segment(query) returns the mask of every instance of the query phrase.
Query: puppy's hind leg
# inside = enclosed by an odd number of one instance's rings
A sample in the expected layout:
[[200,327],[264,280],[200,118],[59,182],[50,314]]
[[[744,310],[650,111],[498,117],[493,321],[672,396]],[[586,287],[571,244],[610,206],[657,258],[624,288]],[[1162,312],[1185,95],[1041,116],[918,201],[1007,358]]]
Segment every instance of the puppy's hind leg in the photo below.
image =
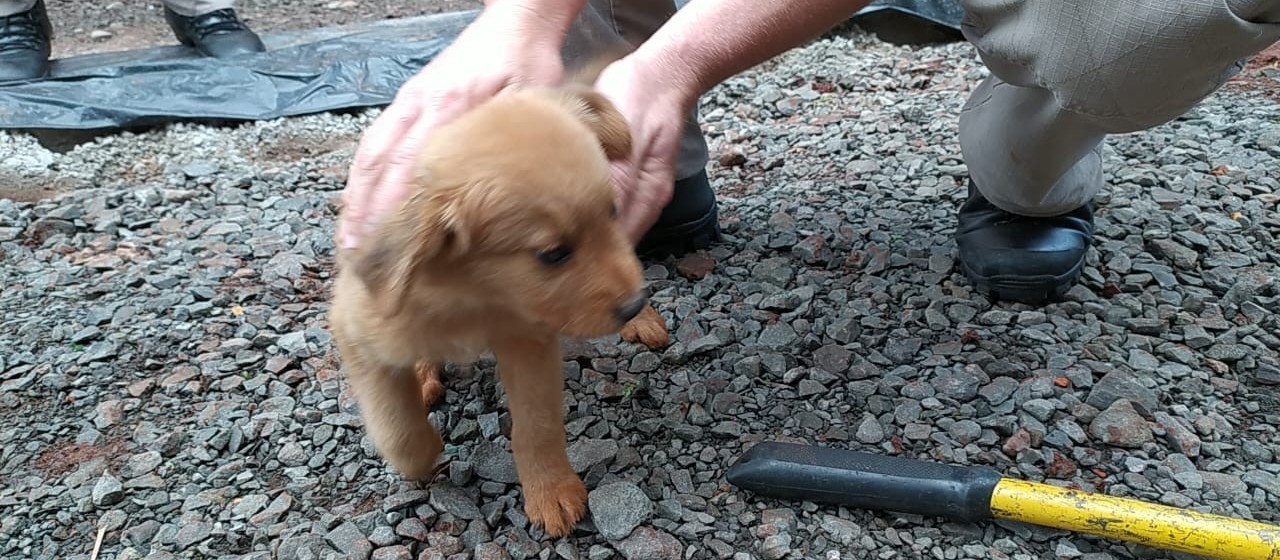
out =
[[350,367],[349,377],[367,430],[378,452],[407,479],[421,480],[430,477],[434,472],[435,464],[443,450],[443,439],[427,417],[428,409],[422,398],[422,391],[415,375],[410,371],[371,367],[365,368]]
[[566,452],[566,435],[563,416],[563,392],[564,384],[558,341],[555,337],[538,335],[526,339],[505,341],[494,346],[500,380],[506,393],[512,420],[512,445],[518,474],[525,497],[525,512],[530,521],[542,527],[549,536],[560,537],[568,534],[585,512],[587,494],[583,483],[571,466]]
[[441,363],[429,361],[420,361],[414,369],[420,386],[423,402],[428,408],[436,404],[446,391],[441,378],[445,366]]
[[646,304],[641,313],[625,324],[620,333],[622,340],[635,343],[639,343],[651,349],[661,348],[667,346],[669,342],[669,333],[664,319],[650,304]]

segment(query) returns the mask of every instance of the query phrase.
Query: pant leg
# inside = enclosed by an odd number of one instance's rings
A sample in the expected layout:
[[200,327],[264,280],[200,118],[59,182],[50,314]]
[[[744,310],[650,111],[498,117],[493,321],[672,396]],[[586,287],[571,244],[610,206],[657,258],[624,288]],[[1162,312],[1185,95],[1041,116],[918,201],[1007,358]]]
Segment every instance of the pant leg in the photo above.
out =
[[[622,45],[633,48],[646,40],[676,12],[676,6],[673,0],[590,0],[569,30],[563,55],[568,66],[588,59],[603,47]],[[708,159],[706,143],[698,122],[698,114],[696,106],[691,112],[686,122],[677,157],[675,175],[677,179],[686,178],[704,170]]]
[[190,17],[221,9],[234,8],[234,0],[162,0],[164,5],[180,15]]
[[961,149],[976,187],[995,205],[1018,214],[1038,216],[1060,214],[1088,202],[1104,184],[1100,150],[1105,135],[1140,131],[1171,121],[1192,108],[1242,69],[1245,60],[1280,39],[1280,0],[963,0],[966,13],[962,29],[992,73],[972,94],[961,112],[959,127]]
[[0,0],[0,17],[5,17],[28,11],[35,6],[36,0]]

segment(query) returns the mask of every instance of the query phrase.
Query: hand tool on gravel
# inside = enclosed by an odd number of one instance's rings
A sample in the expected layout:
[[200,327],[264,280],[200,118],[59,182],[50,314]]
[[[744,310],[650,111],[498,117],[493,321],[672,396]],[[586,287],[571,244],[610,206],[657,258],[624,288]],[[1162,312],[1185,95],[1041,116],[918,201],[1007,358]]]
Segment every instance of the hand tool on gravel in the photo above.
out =
[[865,509],[917,514],[970,522],[994,519],[1012,520],[1224,560],[1280,560],[1280,527],[1253,521],[1212,514],[1004,477],[992,468],[977,466],[959,466],[847,450],[778,442],[762,442],[749,449],[727,472],[728,483],[763,496],[825,503]]

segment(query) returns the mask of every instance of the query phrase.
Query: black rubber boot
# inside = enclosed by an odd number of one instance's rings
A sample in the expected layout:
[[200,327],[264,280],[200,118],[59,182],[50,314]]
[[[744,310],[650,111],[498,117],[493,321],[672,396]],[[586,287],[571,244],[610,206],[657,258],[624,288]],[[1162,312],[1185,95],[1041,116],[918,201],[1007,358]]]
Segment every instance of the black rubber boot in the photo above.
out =
[[659,259],[671,256],[680,256],[686,253],[706,248],[721,239],[715,195],[704,170],[695,175],[675,182],[672,198],[655,223],[636,245],[636,254],[642,257]]
[[260,39],[237,15],[232,8],[216,10],[192,17],[182,16],[166,7],[164,13],[166,21],[177,38],[182,44],[193,47],[204,56],[222,58],[255,53],[265,51],[265,46]]
[[970,179],[968,199],[959,212],[956,236],[959,264],[963,273],[978,290],[992,299],[1038,304],[1060,298],[1077,282],[1084,267],[1085,257],[1094,233],[1092,203],[1058,216],[1039,218],[1016,215],[996,207],[981,195]]
[[39,0],[30,10],[0,18],[0,82],[21,81],[46,77],[50,68],[50,62],[52,29],[43,0]]

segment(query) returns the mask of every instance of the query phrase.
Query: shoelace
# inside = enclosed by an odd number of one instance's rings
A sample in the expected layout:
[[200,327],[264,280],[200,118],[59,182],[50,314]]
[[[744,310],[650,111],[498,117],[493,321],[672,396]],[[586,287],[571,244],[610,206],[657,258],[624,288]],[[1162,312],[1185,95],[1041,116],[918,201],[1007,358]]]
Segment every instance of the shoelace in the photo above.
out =
[[239,31],[244,29],[244,25],[236,16],[232,9],[222,9],[203,14],[191,19],[190,26],[193,33],[202,37],[219,33]]
[[30,50],[38,47],[43,41],[43,34],[40,25],[30,12],[0,18],[0,52],[15,50]]

